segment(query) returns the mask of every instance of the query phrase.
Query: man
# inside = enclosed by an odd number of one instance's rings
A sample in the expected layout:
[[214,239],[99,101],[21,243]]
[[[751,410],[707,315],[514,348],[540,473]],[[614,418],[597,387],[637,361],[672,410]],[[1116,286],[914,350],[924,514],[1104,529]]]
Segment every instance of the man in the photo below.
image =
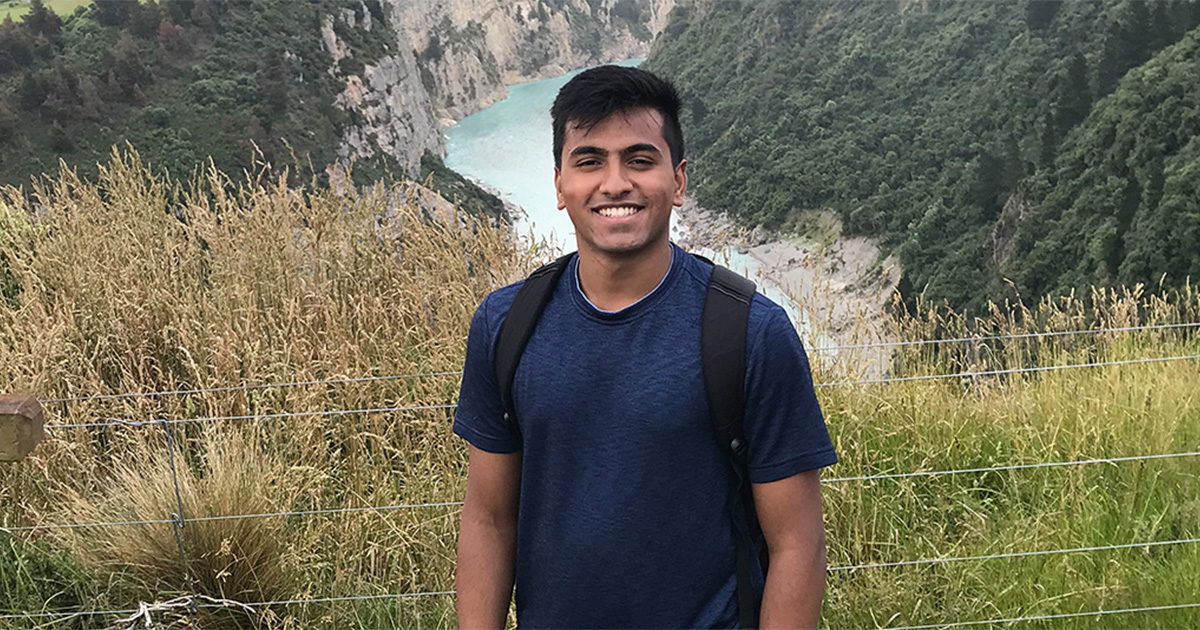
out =
[[[458,548],[458,611],[462,628],[502,628],[515,582],[518,625],[523,628],[733,628],[739,625],[735,586],[735,527],[728,508],[734,489],[734,470],[714,438],[703,381],[700,351],[700,320],[712,267],[669,243],[669,216],[682,203],[687,181],[677,93],[670,85],[644,70],[604,65],[581,73],[562,88],[552,108],[558,206],[567,211],[575,227],[578,251],[563,274],[522,355],[512,388],[517,425],[507,421],[493,369],[496,336],[521,283],[495,291],[484,300],[472,322],[454,431],[470,443],[468,483]],[[756,293],[751,306],[747,335],[745,428],[753,496],[769,552],[769,567],[761,601],[762,628],[816,627],[824,588],[825,554],[818,469],[836,461],[813,390],[807,359],[794,329],[782,308]]]

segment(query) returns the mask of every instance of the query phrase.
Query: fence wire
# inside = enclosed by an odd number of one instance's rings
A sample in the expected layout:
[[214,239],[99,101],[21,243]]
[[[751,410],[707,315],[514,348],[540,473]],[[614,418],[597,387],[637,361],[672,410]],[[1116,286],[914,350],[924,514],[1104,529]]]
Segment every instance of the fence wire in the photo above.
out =
[[[456,408],[457,404],[449,403],[446,404],[397,406],[351,409],[321,410],[259,414],[231,415],[188,418],[165,418],[160,421],[169,424],[202,423],[229,421],[283,419],[301,417],[334,416],[379,413],[393,413],[409,411],[421,411]],[[132,423],[118,419],[110,419],[100,422],[61,424],[45,424],[46,429],[97,428],[118,425],[130,426]]]
[[1073,364],[1029,367],[929,375],[922,375],[903,377],[890,377],[875,379],[821,383],[816,383],[813,387],[830,387],[908,382],[954,378],[976,378],[981,377],[1045,372],[1083,368],[1156,363],[1200,359],[1200,355],[1179,355],[1181,356],[1159,357]]
[[45,399],[42,403],[63,403],[145,397],[160,397],[174,395],[191,395],[207,393],[218,393],[236,391],[249,391],[278,388],[333,384],[343,384],[400,380],[433,377],[461,375],[462,371],[446,371],[442,372],[415,373],[377,376],[363,376],[316,380],[311,380],[205,388],[182,389],[159,391],[131,392]]
[[[230,600],[214,600],[206,596],[186,597],[179,599],[189,599],[189,605],[205,609],[217,609],[234,607],[243,608],[255,608],[322,603],[328,603],[390,599],[401,599],[425,597],[448,596],[457,594],[455,590],[409,593],[400,593],[283,600],[247,603]],[[134,609],[90,610],[45,612],[15,613],[0,614],[0,620],[37,618],[118,615],[123,616],[136,615],[148,609],[155,610],[155,605],[147,604]]]
[[1191,451],[1187,452],[1142,455],[1067,461],[1024,464],[1003,465],[962,469],[954,469],[930,471],[918,471],[902,473],[883,473],[879,474],[822,479],[822,483],[830,483],[923,477],[1031,469],[1137,461],[1200,456],[1200,451]]
[[1004,553],[972,556],[931,558],[902,561],[835,566],[826,569],[830,572],[853,571],[864,569],[890,568],[895,567],[973,561],[983,561],[999,559],[1041,556],[1086,552],[1093,552],[1134,548],[1146,548],[1162,546],[1191,544],[1200,542],[1200,538],[1191,538],[1163,541],[1154,541],[1111,545]]
[[927,630],[931,629],[991,624],[1005,624],[1021,622],[1061,619],[1081,617],[1094,617],[1118,614],[1130,614],[1160,611],[1194,608],[1200,607],[1200,602],[1193,603],[1094,611],[1070,613],[1065,613],[966,621],[961,621],[932,624],[895,627],[888,630]]
[[[208,522],[279,517],[325,515],[346,514],[370,512],[384,512],[411,509],[446,507],[459,507],[463,505],[462,501],[353,507],[290,511],[197,517],[187,518],[188,523]],[[12,527],[0,527],[0,530],[8,533],[44,530],[155,525],[174,524],[175,521],[167,519],[141,520],[68,524],[54,524]]]
[[[937,476],[1073,466],[1104,464],[1200,456],[1200,450],[1174,453],[1152,454],[1026,464],[1004,465],[963,469],[953,469],[899,473],[891,473],[822,479],[822,484]],[[187,522],[204,522],[262,518],[345,514],[367,512],[383,512],[407,509],[450,507],[459,507],[463,505],[462,501],[439,502],[335,508],[197,517],[189,518]],[[0,530],[9,533],[45,530],[124,526],[137,526],[175,524],[171,519],[158,519],[68,524],[55,524],[9,527],[0,526]],[[135,426],[152,423],[136,423]]]
[[[1008,624],[1012,623],[1122,614],[1132,614],[1200,608],[1200,602],[1190,603],[1079,612],[1036,615],[979,620],[957,621],[930,624],[893,627],[887,630],[923,630],[991,624]],[[414,593],[403,593],[287,600],[247,603],[235,602],[238,607],[255,608],[275,606],[389,599],[448,596],[457,595],[455,590]],[[107,610],[90,610],[67,612],[53,612],[0,614],[0,620],[37,618],[118,615],[124,616],[138,613],[145,607],[137,609]],[[198,608],[226,608],[229,604],[199,603]]]
[[[389,375],[348,377],[229,386],[89,395],[43,399],[42,403],[65,403],[145,397],[157,397],[258,390],[304,386],[374,382],[462,375],[460,371],[421,372]],[[810,352],[821,353],[860,349],[890,348],[958,343],[998,341],[1037,338],[1180,329],[1200,327],[1200,322],[1179,323],[1078,330],[1004,334],[994,335],[854,344],[815,347]]]
[[1200,327],[1200,322],[1183,323],[1076,330],[1005,334],[980,336],[886,342],[878,342],[818,347],[813,349],[815,353],[856,349],[889,348],[944,344],[949,343],[981,342],[1081,335],[1178,329]]
[[[819,383],[813,385],[818,388],[835,387],[963,378],[970,378],[1056,371],[1074,369],[1171,362],[1200,359],[1200,354],[1072,364],[964,372]],[[455,409],[456,403],[428,405],[406,405],[370,408],[304,411],[186,418],[168,418],[152,421],[172,424],[251,420],[281,419],[304,417],[337,416],[359,414]],[[110,419],[101,422],[45,424],[46,429],[97,428],[120,424],[130,425],[135,423],[125,420]]]

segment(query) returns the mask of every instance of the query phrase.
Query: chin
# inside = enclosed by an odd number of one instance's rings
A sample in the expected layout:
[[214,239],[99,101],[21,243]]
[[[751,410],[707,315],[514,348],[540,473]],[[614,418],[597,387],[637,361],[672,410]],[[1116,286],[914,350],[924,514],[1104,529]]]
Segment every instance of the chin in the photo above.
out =
[[642,241],[635,242],[599,244],[591,249],[603,254],[614,257],[632,257],[644,254],[653,250],[660,245],[657,241],[648,242]]

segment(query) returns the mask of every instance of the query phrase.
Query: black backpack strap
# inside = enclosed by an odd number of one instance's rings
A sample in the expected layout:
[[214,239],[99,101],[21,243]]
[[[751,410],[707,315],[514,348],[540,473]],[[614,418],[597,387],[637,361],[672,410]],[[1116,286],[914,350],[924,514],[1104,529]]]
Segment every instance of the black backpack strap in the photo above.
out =
[[735,532],[737,584],[736,593],[741,627],[745,629],[757,628],[761,598],[751,580],[751,553],[757,553],[764,572],[767,567],[767,552],[753,504],[752,488],[749,479],[744,425],[745,405],[744,395],[746,340],[750,306],[755,290],[754,283],[722,266],[714,264],[702,317],[701,336],[701,349],[704,380],[714,432],[720,448],[728,454],[735,473],[737,485],[733,498],[741,501],[748,532]]
[[505,411],[505,419],[512,427],[519,427],[512,396],[512,388],[517,368],[524,350],[561,276],[573,254],[568,254],[537,269],[527,278],[517,293],[500,330],[496,343],[494,357],[494,367],[499,392]]

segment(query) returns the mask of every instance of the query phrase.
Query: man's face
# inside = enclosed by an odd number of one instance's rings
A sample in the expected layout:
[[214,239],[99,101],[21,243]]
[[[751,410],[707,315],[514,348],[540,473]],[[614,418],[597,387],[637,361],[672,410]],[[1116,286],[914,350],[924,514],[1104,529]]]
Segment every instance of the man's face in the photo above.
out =
[[662,132],[663,121],[660,112],[651,108],[640,108],[612,114],[590,129],[581,130],[568,121],[564,136],[560,168],[555,168],[555,183],[559,209],[566,209],[574,225],[580,252],[609,257],[627,257],[653,250],[657,246],[666,246],[669,238],[669,222],[672,206],[682,205],[686,184],[686,161],[673,168],[668,146]]

